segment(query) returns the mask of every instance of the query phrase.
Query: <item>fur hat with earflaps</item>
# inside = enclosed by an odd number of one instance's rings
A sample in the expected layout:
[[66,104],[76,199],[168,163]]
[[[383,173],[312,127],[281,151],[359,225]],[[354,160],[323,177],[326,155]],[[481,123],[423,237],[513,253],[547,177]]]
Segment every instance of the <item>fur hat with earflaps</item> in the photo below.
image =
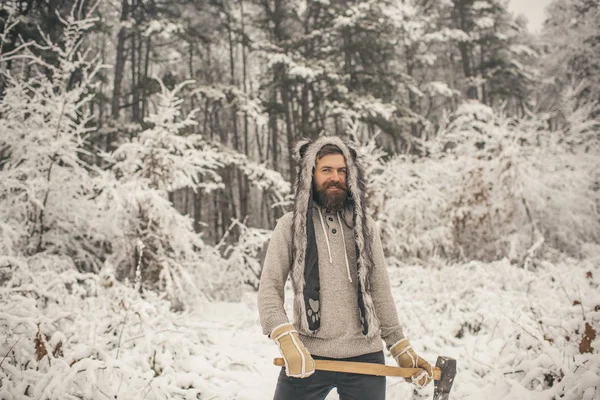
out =
[[347,172],[347,184],[350,208],[344,211],[351,215],[356,253],[358,276],[358,315],[365,335],[370,338],[379,335],[380,330],[371,294],[370,279],[374,264],[373,262],[371,237],[368,229],[365,199],[366,195],[366,185],[364,179],[364,173],[358,153],[346,142],[337,136],[322,136],[315,140],[303,139],[296,144],[294,154],[298,167],[296,182],[296,193],[293,214],[293,230],[292,234],[293,250],[292,281],[295,294],[294,311],[299,328],[307,335],[315,335],[320,327],[320,293],[318,255],[312,215],[313,192],[313,173],[318,153],[322,147],[329,144],[337,146],[341,150],[346,162]]

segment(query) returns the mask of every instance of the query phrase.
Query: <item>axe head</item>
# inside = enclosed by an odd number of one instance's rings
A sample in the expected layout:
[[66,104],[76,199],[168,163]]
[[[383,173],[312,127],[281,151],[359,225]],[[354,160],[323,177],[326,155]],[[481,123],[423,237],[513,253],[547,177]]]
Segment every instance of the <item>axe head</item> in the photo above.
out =
[[433,400],[448,400],[450,391],[456,375],[456,360],[452,358],[440,356],[437,360],[436,365],[437,368],[440,368],[441,374],[441,378],[434,381],[434,393]]

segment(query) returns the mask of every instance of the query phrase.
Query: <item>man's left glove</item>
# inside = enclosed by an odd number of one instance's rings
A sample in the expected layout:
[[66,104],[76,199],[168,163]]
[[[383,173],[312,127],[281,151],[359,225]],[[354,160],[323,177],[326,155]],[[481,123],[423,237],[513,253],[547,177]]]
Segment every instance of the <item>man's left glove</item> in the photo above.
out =
[[285,367],[286,375],[290,377],[305,378],[311,375],[315,372],[315,363],[311,355],[300,340],[297,332],[292,323],[285,323],[274,328],[270,336],[278,345],[285,362]]
[[420,368],[423,370],[414,374],[411,378],[405,379],[412,382],[419,387],[423,387],[430,383],[433,378],[433,372],[430,364],[416,354],[407,338],[404,338],[393,345],[390,349],[391,354],[396,360],[399,366],[405,368]]

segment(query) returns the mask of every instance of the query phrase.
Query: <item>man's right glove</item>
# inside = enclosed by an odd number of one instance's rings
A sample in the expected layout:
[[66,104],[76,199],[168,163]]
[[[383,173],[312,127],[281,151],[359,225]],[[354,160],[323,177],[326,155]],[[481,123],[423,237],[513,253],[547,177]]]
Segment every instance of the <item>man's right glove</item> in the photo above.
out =
[[313,358],[300,340],[297,332],[294,328],[293,324],[289,323],[285,323],[274,328],[270,336],[279,346],[281,354],[284,359],[285,365],[286,375],[290,377],[304,378],[312,375],[315,371],[315,364]]
[[399,366],[405,368],[420,368],[423,370],[414,374],[410,379],[405,379],[408,381],[412,381],[416,386],[423,387],[430,383],[433,378],[433,373],[431,365],[425,360],[419,357],[414,351],[407,338],[404,338],[393,345],[390,349],[391,354],[396,360]]

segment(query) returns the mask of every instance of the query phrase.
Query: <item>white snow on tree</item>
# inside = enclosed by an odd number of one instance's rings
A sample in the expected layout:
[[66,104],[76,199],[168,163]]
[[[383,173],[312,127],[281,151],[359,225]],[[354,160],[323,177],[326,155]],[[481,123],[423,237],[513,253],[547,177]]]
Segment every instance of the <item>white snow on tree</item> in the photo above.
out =
[[597,169],[598,137],[591,134],[596,108],[587,104],[577,105],[572,101],[565,103],[566,111],[576,121],[555,132],[547,131],[543,120],[548,116],[534,114],[518,120],[508,118],[477,102],[464,103],[441,128],[435,141],[426,143],[431,156],[427,158],[396,156],[385,165],[386,184],[383,188],[388,199],[382,217],[385,222],[388,251],[397,257],[446,257],[464,259],[494,260],[504,257],[521,266],[526,265],[541,251],[559,251],[579,256],[582,244],[598,242],[600,229],[597,204],[600,200],[596,186],[599,178]]
[[[7,55],[0,55],[2,61],[12,60],[15,65],[30,68],[31,75],[27,81],[22,80],[17,70],[4,72],[7,85],[0,107],[1,143],[8,148],[9,156],[0,171],[0,248],[3,254],[17,256],[32,256],[36,254],[56,255],[69,258],[80,271],[99,272],[106,253],[106,248],[114,231],[107,227],[103,205],[97,197],[106,182],[106,173],[84,161],[84,141],[92,130],[89,104],[96,82],[95,78],[101,66],[88,52],[80,48],[82,33],[94,24],[94,19],[76,20],[71,16],[60,21],[65,25],[64,39],[60,46],[52,43],[49,37],[44,36],[45,44],[38,45],[27,44]],[[39,50],[54,52],[56,63],[50,63],[38,56]]]

